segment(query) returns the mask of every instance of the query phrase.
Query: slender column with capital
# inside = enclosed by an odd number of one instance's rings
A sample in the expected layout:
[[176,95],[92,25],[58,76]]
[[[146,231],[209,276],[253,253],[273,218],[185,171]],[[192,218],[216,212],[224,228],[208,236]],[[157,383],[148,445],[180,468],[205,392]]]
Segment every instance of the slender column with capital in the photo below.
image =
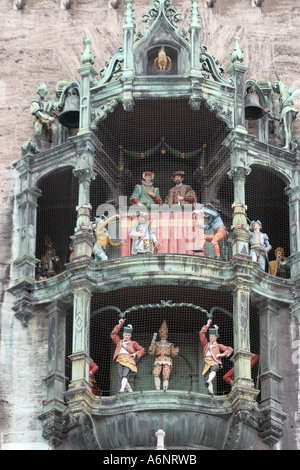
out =
[[85,39],[86,48],[82,55],[81,60],[82,65],[78,70],[81,76],[80,108],[80,113],[79,134],[89,131],[90,121],[90,89],[91,83],[97,73],[93,66],[95,60],[91,52],[90,47],[91,43],[90,39]]
[[247,133],[245,126],[244,93],[245,84],[244,77],[245,73],[248,69],[248,67],[242,64],[244,59],[244,55],[239,46],[239,38],[235,35],[234,42],[234,49],[231,55],[231,59],[232,65],[228,72],[232,76],[235,86],[235,117],[234,121],[235,125],[235,130],[243,133]]
[[230,149],[231,159],[231,170],[226,174],[233,180],[234,192],[233,213],[232,230],[232,234],[229,240],[232,244],[233,256],[237,255],[246,259],[249,259],[249,242],[250,238],[249,231],[249,227],[246,214],[247,207],[245,203],[245,185],[246,177],[250,174],[251,170],[247,165],[247,150],[250,138],[246,135],[236,131],[232,131],[224,141],[224,145]]
[[[291,277],[295,279],[300,279],[300,187],[299,185],[295,187],[287,189],[286,192],[289,198],[289,208],[290,230],[290,255],[291,273]],[[300,181],[300,173],[298,177]]]
[[260,408],[262,412],[261,429],[260,434],[262,438],[270,447],[277,442],[282,434],[283,428],[283,421],[286,416],[282,411],[282,407],[279,398],[279,386],[282,378],[279,374],[278,357],[278,330],[277,326],[278,320],[278,315],[280,308],[280,302],[265,298],[257,302],[260,316],[260,386],[261,391]]
[[63,417],[66,407],[64,396],[66,387],[65,366],[65,346],[66,324],[66,305],[59,301],[53,301],[47,308],[49,321],[48,338],[48,364],[47,375],[44,381],[47,393],[47,397],[43,407],[43,410],[39,418],[43,423],[43,436],[55,447],[62,442],[66,434],[66,430],[63,423]]
[[200,40],[201,24],[200,17],[198,9],[198,0],[192,0],[191,12],[190,17],[190,39],[192,51],[191,56],[191,75],[193,76],[200,77]]
[[132,5],[132,0],[125,0],[124,10],[126,11],[124,15],[125,19],[123,27],[123,31],[124,57],[124,66],[122,80],[123,78],[123,106],[126,111],[131,111],[133,108],[133,98],[132,94],[133,90],[134,66],[133,61],[133,56],[134,32],[135,28],[134,21]]
[[250,280],[244,278],[246,277],[242,274],[236,276],[235,286],[233,290],[233,302],[234,336],[234,354],[233,358],[234,364],[234,387],[241,385],[252,388],[253,384],[251,378],[251,360],[253,356],[250,350],[250,324],[249,309],[250,287]]
[[73,342],[72,353],[69,357],[72,363],[72,378],[69,389],[72,390],[83,387],[90,388],[89,383],[89,364],[91,360],[89,356],[89,346],[90,341],[89,337],[90,321],[90,314],[91,292],[90,287],[86,281],[83,285],[77,287],[74,291],[73,318]]
[[17,198],[19,202],[19,209],[21,216],[19,248],[19,255],[14,263],[18,269],[18,283],[24,281],[26,282],[30,280],[34,282],[35,278],[36,264],[38,261],[35,256],[36,228],[37,200],[41,195],[41,191],[37,188],[28,188],[18,194]]

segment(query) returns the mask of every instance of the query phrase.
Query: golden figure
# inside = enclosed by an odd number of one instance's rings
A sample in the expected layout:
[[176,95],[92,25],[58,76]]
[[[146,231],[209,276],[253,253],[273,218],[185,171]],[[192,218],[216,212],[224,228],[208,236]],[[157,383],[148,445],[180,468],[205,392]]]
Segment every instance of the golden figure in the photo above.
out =
[[159,51],[158,56],[154,61],[154,66],[156,70],[165,70],[169,72],[171,68],[172,63],[170,57],[167,56],[163,45]]

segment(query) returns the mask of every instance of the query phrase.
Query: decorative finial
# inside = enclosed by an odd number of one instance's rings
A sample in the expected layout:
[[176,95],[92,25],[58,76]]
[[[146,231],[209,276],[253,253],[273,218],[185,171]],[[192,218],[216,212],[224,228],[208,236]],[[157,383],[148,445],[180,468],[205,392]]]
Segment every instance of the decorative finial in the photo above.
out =
[[234,42],[234,49],[231,55],[231,62],[233,63],[237,62],[242,63],[244,59],[244,54],[242,50],[241,50],[239,46],[239,42],[240,38],[236,36],[235,36],[233,40]]
[[94,64],[95,60],[95,59],[90,50],[91,40],[87,38],[85,41],[86,44],[86,48],[81,57],[81,62],[83,65],[88,64]]
[[194,27],[201,26],[201,22],[200,15],[198,9],[198,0],[192,0],[192,6],[190,12],[190,19],[191,27]]
[[130,26],[131,28],[134,24],[134,21],[132,4],[132,0],[126,0],[125,3],[125,7],[124,5],[125,11],[124,15],[125,19],[125,26]]

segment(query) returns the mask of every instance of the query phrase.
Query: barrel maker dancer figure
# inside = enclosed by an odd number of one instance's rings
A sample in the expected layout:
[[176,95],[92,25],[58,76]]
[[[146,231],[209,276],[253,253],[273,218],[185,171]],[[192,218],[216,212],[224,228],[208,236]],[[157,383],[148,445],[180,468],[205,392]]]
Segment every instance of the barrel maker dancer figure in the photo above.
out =
[[120,338],[119,333],[125,322],[126,318],[121,318],[110,334],[112,340],[116,346],[115,352],[112,360],[117,364],[119,379],[120,379],[121,387],[118,393],[124,393],[125,389],[129,392],[133,392],[128,380],[131,371],[137,373],[136,359],[142,357],[144,353],[144,348],[135,341],[131,340],[133,330],[132,325],[124,326],[123,333],[123,339]]
[[[217,371],[218,371],[223,367],[221,359],[223,357],[229,357],[233,353],[233,349],[231,347],[222,345],[217,342],[218,335],[218,328],[216,324],[211,328],[212,319],[209,319],[206,325],[203,326],[199,333],[200,337],[200,341],[203,347],[203,357],[205,365],[202,374],[205,379],[205,384],[208,388],[209,396],[214,397],[213,380],[215,379]],[[206,336],[207,330],[209,335],[209,342],[206,337]]]
[[174,358],[178,355],[179,351],[178,347],[175,348],[173,344],[167,341],[168,331],[166,320],[164,320],[159,330],[160,341],[156,341],[156,333],[154,333],[152,342],[149,348],[149,352],[150,356],[156,356],[154,361],[154,365],[152,373],[154,378],[155,389],[159,392],[161,381],[160,377],[161,371],[163,378],[163,391],[166,392],[168,388],[169,384],[169,380],[172,367],[172,358]]
[[[206,230],[213,229],[215,234],[211,235],[204,235],[201,241],[201,246],[197,249],[192,251],[199,252],[203,252],[207,241],[211,243],[216,255],[216,259],[220,260],[221,258],[219,242],[225,239],[227,235],[226,229],[222,219],[218,212],[205,207],[202,209],[192,211],[196,219],[196,227],[201,228]],[[205,224],[200,224],[197,220],[197,216],[199,213],[203,214]]]

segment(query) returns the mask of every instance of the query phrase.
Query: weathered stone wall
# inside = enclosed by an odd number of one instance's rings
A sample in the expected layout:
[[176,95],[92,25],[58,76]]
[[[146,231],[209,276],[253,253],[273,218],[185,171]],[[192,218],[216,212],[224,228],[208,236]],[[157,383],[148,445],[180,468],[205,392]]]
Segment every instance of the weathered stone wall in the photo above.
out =
[[[18,215],[15,199],[18,177],[12,165],[20,156],[20,146],[33,135],[32,117],[29,110],[31,100],[36,97],[37,83],[45,81],[51,95],[59,81],[79,79],[77,70],[84,47],[84,41],[88,36],[92,42],[92,52],[96,58],[95,69],[101,71],[105,62],[123,43],[124,0],[117,9],[111,8],[109,0],[73,0],[70,10],[61,9],[62,0],[26,0],[23,10],[13,9],[14,0],[0,0],[1,23],[0,43],[1,78],[0,83],[0,107],[1,223],[0,268],[1,334],[0,433],[1,448],[21,447],[48,448],[41,436],[41,426],[36,417],[41,410],[43,397],[42,377],[46,375],[47,351],[47,320],[40,311],[26,328],[22,327],[11,309],[13,301],[11,294],[5,292],[14,274],[10,264],[17,256],[18,232]],[[216,0],[213,8],[207,8],[205,0],[198,0],[202,19],[202,42],[220,62],[225,70],[229,69],[234,35],[240,36],[240,46],[245,54],[245,64],[249,67],[247,78],[275,80],[275,70],[287,85],[300,87],[299,69],[300,57],[299,33],[300,19],[300,4],[294,0],[264,0],[261,7],[256,7],[253,0]],[[293,378],[294,387],[284,389],[285,407],[289,413],[289,420],[286,425],[289,430],[289,441],[284,441],[283,448],[295,448],[295,441],[291,436],[297,406],[291,396],[300,388]],[[134,11],[137,28],[145,28],[140,19],[152,5],[152,0],[139,0],[134,2]],[[183,26],[187,26],[190,6],[190,0],[173,0],[173,6],[186,17]],[[286,344],[291,338],[291,328],[286,327]],[[295,134],[300,133],[300,119],[295,126]],[[283,365],[289,364],[289,358],[287,353]],[[257,448],[265,448],[258,441]],[[290,321],[285,314],[285,322]]]

